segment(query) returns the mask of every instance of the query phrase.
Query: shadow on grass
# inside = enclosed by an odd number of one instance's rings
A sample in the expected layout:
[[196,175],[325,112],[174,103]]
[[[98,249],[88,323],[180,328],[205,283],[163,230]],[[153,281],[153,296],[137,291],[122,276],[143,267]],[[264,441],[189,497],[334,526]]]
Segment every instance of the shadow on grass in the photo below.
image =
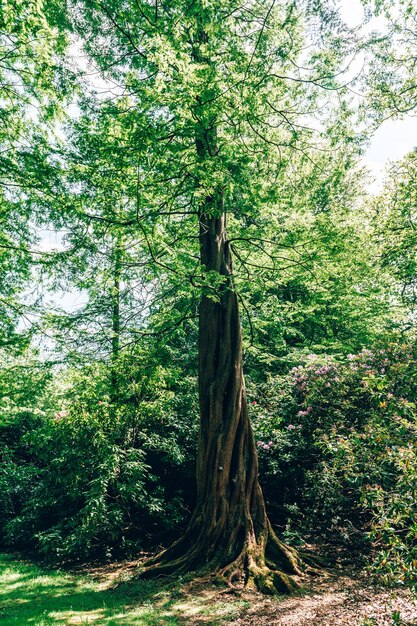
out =
[[178,589],[174,588],[169,589],[166,582],[142,581],[135,580],[122,583],[113,588],[106,588],[89,576],[76,576],[60,571],[45,570],[24,561],[17,561],[8,555],[0,555],[0,621],[3,626],[39,626],[81,624],[113,625],[178,626],[182,621],[170,610],[178,598]]
[[130,573],[131,579],[116,583],[111,575],[98,580],[89,575],[79,575],[60,570],[48,569],[18,558],[14,555],[0,554],[0,626],[69,626],[73,624],[87,624],[99,626],[181,626],[190,625],[218,626],[237,616],[242,609],[247,608],[248,602],[243,599],[230,599],[219,593],[218,588],[204,586],[192,592],[184,590],[183,585],[188,580],[141,580],[136,577],[134,568]]

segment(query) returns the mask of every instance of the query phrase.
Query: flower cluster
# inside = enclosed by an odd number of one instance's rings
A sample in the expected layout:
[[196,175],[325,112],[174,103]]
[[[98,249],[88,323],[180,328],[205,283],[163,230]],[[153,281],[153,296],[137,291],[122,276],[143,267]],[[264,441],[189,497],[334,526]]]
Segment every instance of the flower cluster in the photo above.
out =
[[307,417],[312,413],[313,409],[313,407],[312,406],[308,406],[306,410],[302,410],[298,411],[297,416],[302,417]]
[[331,373],[335,372],[336,369],[335,366],[326,364],[314,370],[314,374],[317,376],[325,376]]
[[264,442],[259,440],[257,443],[258,448],[266,450],[268,450],[273,446],[273,442],[271,441],[270,441],[267,443]]
[[58,421],[68,416],[69,415],[69,411],[67,410],[62,410],[55,413],[55,420]]
[[300,367],[296,367],[292,368],[291,373],[293,377],[294,382],[297,388],[302,391],[307,391],[307,386],[306,381],[307,383],[308,378],[306,375],[305,370],[303,366],[298,366]]

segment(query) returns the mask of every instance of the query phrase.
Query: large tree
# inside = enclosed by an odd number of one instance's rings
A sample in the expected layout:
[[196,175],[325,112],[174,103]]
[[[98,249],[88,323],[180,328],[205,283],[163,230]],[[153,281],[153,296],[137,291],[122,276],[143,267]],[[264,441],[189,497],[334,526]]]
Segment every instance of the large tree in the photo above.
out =
[[[350,51],[352,39],[332,11],[326,12],[319,2],[300,7],[294,2],[223,1],[219,0],[106,2],[87,0],[73,4],[72,23],[84,41],[85,49],[114,89],[114,98],[128,95],[130,102],[116,114],[135,128],[130,145],[124,147],[137,159],[135,229],[139,229],[150,260],[158,269],[157,277],[162,283],[170,272],[176,275],[177,285],[190,284],[190,290],[200,294],[199,321],[199,368],[200,432],[197,463],[197,504],[186,532],[178,542],[146,564],[146,574],[203,569],[219,572],[230,581],[242,580],[267,592],[290,590],[296,585],[290,575],[302,573],[296,553],[279,541],[269,522],[258,478],[258,461],[248,412],[242,363],[242,337],[237,293],[232,268],[232,241],[263,219],[262,208],[277,203],[277,178],[282,169],[296,166],[294,155],[307,155],[314,143],[320,149],[330,149],[331,142],[324,138],[322,118],[315,129],[313,119],[320,116],[320,94],[345,91],[335,77],[341,61]],[[337,26],[329,35],[325,26]]]

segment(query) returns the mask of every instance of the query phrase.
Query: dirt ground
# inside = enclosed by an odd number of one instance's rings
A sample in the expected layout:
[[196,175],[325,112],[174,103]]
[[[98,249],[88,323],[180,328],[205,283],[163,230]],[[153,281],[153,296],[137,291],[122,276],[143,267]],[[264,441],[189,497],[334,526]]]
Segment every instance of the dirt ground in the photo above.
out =
[[375,626],[417,625],[417,599],[407,590],[389,590],[373,586],[366,577],[360,576],[354,571],[348,571],[329,574],[314,581],[302,595],[285,599],[253,598],[249,608],[238,618],[228,622],[228,624],[238,626]]
[[[389,589],[375,584],[355,557],[343,551],[333,555],[333,568],[320,571],[318,576],[306,578],[300,581],[302,591],[291,597],[268,597],[252,591],[240,591],[230,592],[211,585],[195,583],[181,585],[176,591],[176,600],[168,613],[185,626],[413,626],[417,626],[417,596],[407,589]],[[133,561],[89,569],[90,573],[107,585],[134,574],[138,562]]]

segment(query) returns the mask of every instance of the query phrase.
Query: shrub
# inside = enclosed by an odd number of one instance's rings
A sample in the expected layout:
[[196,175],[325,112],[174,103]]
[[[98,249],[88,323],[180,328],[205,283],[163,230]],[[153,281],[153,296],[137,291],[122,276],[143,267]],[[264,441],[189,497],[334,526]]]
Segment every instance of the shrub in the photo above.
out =
[[40,410],[29,408],[20,408],[9,402],[6,406],[0,407],[0,529],[4,529],[8,521],[19,515],[33,488],[39,476],[39,472],[33,452],[26,438],[28,434],[34,431],[44,423],[45,417]]
[[[194,463],[198,418],[196,380],[175,364],[181,360],[168,358],[165,368],[147,352],[119,362],[117,395],[112,388],[108,365],[97,365],[63,372],[40,409],[16,407],[12,402],[5,403],[0,412],[0,541],[9,546],[29,546],[52,558],[99,558],[123,555],[160,540],[183,524],[194,503]],[[366,540],[373,546],[373,570],[387,582],[414,583],[417,571],[417,485],[416,356],[413,346],[393,344],[341,358],[310,355],[284,375],[270,375],[262,382],[248,380],[248,393],[259,455],[261,476],[272,519],[285,531],[288,539],[297,543],[304,532],[335,534],[349,541],[353,536]]]
[[253,389],[252,408],[255,415],[255,428],[265,489],[268,499],[278,504],[281,510],[276,518],[284,524],[286,511],[291,513],[291,525],[314,531],[336,532],[347,540],[354,534],[370,539],[373,546],[373,569],[387,581],[408,582],[416,579],[417,556],[416,539],[417,422],[416,399],[417,365],[414,348],[407,345],[391,344],[373,351],[366,350],[343,359],[327,358],[311,355],[304,364],[293,368],[287,375],[271,378],[263,388]]
[[194,381],[184,378],[178,382],[161,367],[150,367],[124,381],[117,400],[106,394],[107,368],[97,367],[74,371],[57,399],[62,405],[50,415],[40,415],[40,419],[28,426],[28,415],[21,412],[3,417],[0,435],[6,444],[1,454],[5,464],[0,475],[0,495],[7,494],[0,510],[0,522],[3,528],[3,542],[9,546],[29,546],[52,558],[75,558],[110,557],[127,553],[144,545],[158,534],[171,531],[182,522],[188,511],[188,501],[192,499],[192,480],[196,425],[193,388]]

